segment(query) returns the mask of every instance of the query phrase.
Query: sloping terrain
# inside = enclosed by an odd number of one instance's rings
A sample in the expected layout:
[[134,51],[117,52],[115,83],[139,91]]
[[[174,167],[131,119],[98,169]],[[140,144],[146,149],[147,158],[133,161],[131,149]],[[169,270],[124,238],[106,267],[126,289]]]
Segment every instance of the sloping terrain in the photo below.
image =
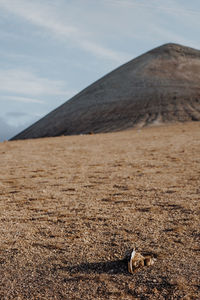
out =
[[[0,143],[0,299],[7,299],[161,299],[200,299],[200,255],[199,232],[200,204],[199,200],[200,190],[200,122],[147,128],[114,133],[50,138]],[[127,264],[123,260],[126,250],[134,247],[142,253],[148,253],[158,259],[154,266],[144,268],[132,275],[127,272]]]
[[129,62],[105,76],[84,90],[12,139],[23,139],[54,136],[104,132],[117,131],[137,126],[141,127],[151,124],[157,124],[165,122],[190,121],[200,121],[200,51],[179,45],[173,44],[167,44],[150,51]]

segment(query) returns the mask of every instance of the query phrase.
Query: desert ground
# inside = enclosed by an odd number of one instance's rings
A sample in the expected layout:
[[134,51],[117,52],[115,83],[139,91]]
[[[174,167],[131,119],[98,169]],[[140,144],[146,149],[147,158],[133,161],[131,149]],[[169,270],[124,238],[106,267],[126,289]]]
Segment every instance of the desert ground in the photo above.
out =
[[[0,144],[0,299],[200,299],[200,235],[199,231],[200,219],[200,122],[191,122],[144,128],[112,133],[60,137],[4,142]],[[126,251],[134,246],[141,254],[148,254],[157,259],[153,266],[141,268],[133,274],[128,273],[127,263],[124,259]]]

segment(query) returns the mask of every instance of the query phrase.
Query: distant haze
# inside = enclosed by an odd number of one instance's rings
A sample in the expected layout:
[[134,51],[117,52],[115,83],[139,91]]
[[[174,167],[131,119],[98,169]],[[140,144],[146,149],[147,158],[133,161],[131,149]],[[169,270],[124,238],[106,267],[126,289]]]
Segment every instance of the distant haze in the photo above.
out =
[[6,119],[2,118],[0,118],[0,142],[2,142],[12,138],[14,136],[23,130],[28,126],[35,122],[36,118],[32,119],[32,122],[28,121],[22,124],[15,125],[7,123]]

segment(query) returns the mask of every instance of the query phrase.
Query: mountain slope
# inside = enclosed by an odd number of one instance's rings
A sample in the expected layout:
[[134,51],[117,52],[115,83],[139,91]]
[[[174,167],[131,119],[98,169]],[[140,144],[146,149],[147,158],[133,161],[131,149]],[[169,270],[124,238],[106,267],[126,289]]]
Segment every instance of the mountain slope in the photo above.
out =
[[155,123],[163,123],[161,122],[200,120],[200,51],[187,47],[175,44],[167,44],[154,49],[134,59],[115,70],[94,83],[34,124],[13,138],[14,139],[24,139],[63,135],[82,134],[92,132],[105,132],[122,130],[136,126],[144,126]]

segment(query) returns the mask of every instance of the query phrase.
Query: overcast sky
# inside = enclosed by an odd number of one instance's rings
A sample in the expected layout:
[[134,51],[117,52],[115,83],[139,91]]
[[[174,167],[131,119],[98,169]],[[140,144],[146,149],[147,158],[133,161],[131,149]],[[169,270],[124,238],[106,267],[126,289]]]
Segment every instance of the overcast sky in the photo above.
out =
[[200,0],[194,0],[71,0],[0,0],[0,124],[0,141],[9,138],[69,99],[78,92],[93,82],[122,64],[147,51],[164,43],[173,42],[200,49]]

